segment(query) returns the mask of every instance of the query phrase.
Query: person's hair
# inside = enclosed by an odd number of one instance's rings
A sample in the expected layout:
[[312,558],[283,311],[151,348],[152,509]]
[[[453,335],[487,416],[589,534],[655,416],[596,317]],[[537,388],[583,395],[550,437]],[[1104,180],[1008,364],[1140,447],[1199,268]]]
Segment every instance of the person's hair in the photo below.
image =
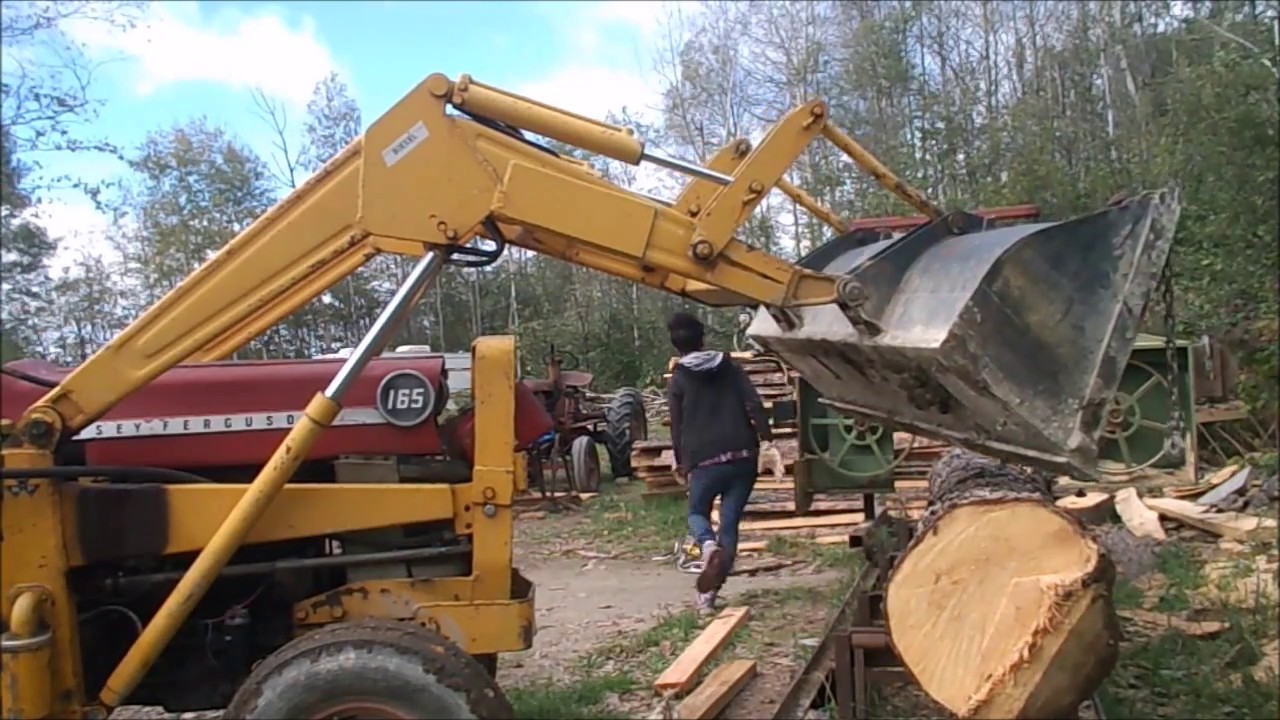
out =
[[672,315],[667,325],[672,345],[681,355],[702,350],[704,337],[704,326],[694,315],[683,312],[678,312]]

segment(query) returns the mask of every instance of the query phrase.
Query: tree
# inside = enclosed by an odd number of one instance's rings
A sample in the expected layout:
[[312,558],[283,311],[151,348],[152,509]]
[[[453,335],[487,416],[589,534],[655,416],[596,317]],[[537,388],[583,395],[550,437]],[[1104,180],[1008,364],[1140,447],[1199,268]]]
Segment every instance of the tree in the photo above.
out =
[[20,159],[15,151],[16,141],[6,128],[0,128],[0,335],[5,340],[6,354],[32,354],[41,351],[44,345],[42,333],[50,304],[51,282],[46,264],[57,250],[57,241],[29,216],[33,203],[26,186],[29,169]]
[[0,18],[0,40],[5,48],[0,94],[5,126],[12,135],[15,151],[22,153],[36,151],[88,149],[114,151],[114,146],[102,140],[79,137],[78,132],[94,119],[102,102],[91,93],[94,74],[103,62],[90,60],[68,30],[73,25],[86,32],[122,32],[134,26],[140,19],[146,3],[133,0],[61,0],[54,2],[35,0],[7,0]]
[[359,106],[351,95],[349,86],[335,72],[331,72],[316,84],[307,106],[307,113],[304,129],[305,140],[302,153],[301,166],[309,172],[314,172],[363,133],[362,115]]
[[269,170],[261,158],[223,129],[210,124],[205,118],[199,118],[149,133],[128,163],[138,178],[126,187],[122,206],[131,226],[123,236],[121,252],[131,277],[147,305],[155,302],[274,204]]

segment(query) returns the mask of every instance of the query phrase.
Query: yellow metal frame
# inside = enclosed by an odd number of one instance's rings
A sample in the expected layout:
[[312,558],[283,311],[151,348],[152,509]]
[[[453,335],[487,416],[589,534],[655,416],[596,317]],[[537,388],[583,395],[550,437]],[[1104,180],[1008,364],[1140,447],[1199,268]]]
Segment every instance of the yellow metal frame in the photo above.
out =
[[[502,123],[633,164],[647,158],[643,143],[629,131],[550,107],[461,77],[457,82],[438,74],[426,78],[305,184],[270,210],[27,410],[3,443],[5,469],[49,469],[58,445],[179,362],[222,359],[343,279],[380,252],[415,256],[468,244],[491,222],[514,245],[713,305],[761,304],[782,309],[837,301],[837,278],[802,269],[743,244],[733,236],[768,191],[778,187],[834,226],[839,219],[781,178],[811,140],[822,134],[905,201],[934,218],[941,213],[830,123],[822,101],[807,102],[781,118],[756,148],[739,139],[710,159],[710,169],[728,176],[726,185],[695,178],[671,207],[611,184],[584,163],[555,156],[500,128]],[[84,706],[74,598],[68,593],[66,570],[85,561],[76,537],[64,522],[76,504],[76,489],[49,479],[5,480],[0,500],[0,590],[9,647],[27,648],[4,656],[3,697],[9,718],[76,717],[116,706],[131,692],[230,558],[245,543],[453,517],[474,539],[474,571],[467,580],[382,582],[403,604],[392,615],[435,625],[474,648],[506,648],[532,628],[531,604],[511,570],[510,497],[524,473],[517,472],[512,431],[514,343],[509,337],[476,341],[477,462],[471,484],[451,488],[285,487],[312,444],[341,408],[320,393],[250,485],[219,488],[166,487],[170,528],[180,528],[166,541],[166,552],[199,551],[196,559],[104,686],[96,708]],[[358,616],[384,616],[390,609],[359,601],[351,586],[297,609],[300,625]],[[386,502],[409,493],[424,502]]]
[[[263,474],[282,479],[275,498],[251,495],[256,484],[170,485],[162,487],[167,533],[162,554],[169,555],[261,543],[378,529],[431,521],[451,521],[455,532],[472,540],[470,576],[353,583],[296,603],[294,619],[299,632],[332,622],[373,617],[411,621],[436,629],[469,653],[484,654],[528,649],[534,633],[533,586],[512,568],[513,497],[525,484],[525,457],[515,452],[515,343],[510,336],[479,338],[473,345],[476,458],[470,482],[459,484],[287,484],[279,463],[269,463]],[[183,594],[181,585],[171,597],[188,598],[164,616],[159,612],[104,687],[96,707],[84,703],[74,599],[66,588],[66,572],[87,562],[72,519],[86,485],[42,479],[25,481],[6,479],[0,513],[4,531],[0,572],[4,595],[5,640],[23,650],[3,653],[2,695],[6,718],[95,717],[120,704],[139,681],[203,593]],[[251,522],[234,518],[245,498],[255,499],[261,514]],[[187,575],[210,584],[226,560]],[[38,455],[6,451],[6,468],[10,459]],[[244,530],[236,542],[226,536],[227,528]],[[316,436],[323,425],[316,422],[305,433]],[[300,447],[290,433],[283,446]]]

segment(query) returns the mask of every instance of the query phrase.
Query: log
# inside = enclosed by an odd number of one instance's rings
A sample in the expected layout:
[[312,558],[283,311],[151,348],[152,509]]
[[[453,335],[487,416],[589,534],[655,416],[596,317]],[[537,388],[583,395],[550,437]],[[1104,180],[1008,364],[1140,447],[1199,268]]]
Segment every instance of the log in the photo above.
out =
[[1111,598],[1115,566],[1078,520],[1054,505],[1050,478],[959,449],[944,454],[930,475],[930,503],[913,538],[894,567],[886,585],[885,618],[895,649],[922,689],[959,718],[1072,718],[1116,665],[1121,630]]

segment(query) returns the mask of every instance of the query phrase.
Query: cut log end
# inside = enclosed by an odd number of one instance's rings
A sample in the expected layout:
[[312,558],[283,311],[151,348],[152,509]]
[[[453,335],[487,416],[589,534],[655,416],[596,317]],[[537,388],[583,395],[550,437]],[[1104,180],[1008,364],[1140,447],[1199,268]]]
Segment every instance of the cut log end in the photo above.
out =
[[894,646],[924,691],[961,718],[1074,717],[1077,706],[1091,695],[1116,663],[1119,628],[1109,594],[1115,572],[1105,553],[1076,520],[1055,507],[1043,479],[995,461],[968,453],[940,461],[934,472],[950,475],[931,479],[931,509],[918,534],[893,571],[886,591],[885,612]]

